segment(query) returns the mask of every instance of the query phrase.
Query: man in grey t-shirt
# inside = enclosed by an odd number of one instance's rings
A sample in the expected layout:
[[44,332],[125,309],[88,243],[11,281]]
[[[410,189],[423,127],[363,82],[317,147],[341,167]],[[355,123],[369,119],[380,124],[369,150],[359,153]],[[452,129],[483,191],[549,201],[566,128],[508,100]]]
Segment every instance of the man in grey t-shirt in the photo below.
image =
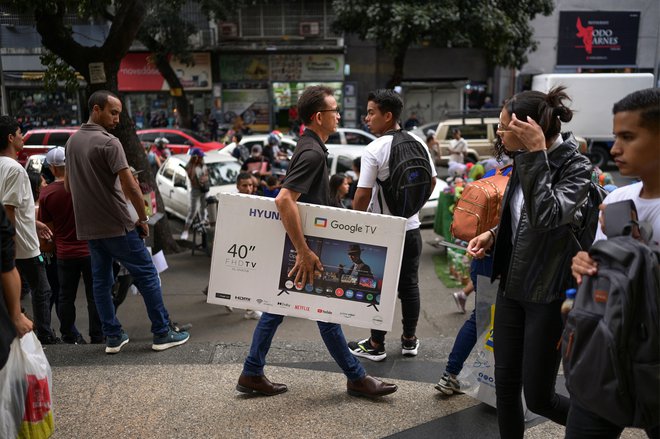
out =
[[[118,139],[106,130],[115,128],[119,121],[122,105],[118,97],[108,91],[97,91],[91,95],[88,102],[90,118],[68,141],[66,149],[66,164],[65,185],[72,195],[78,240],[88,240],[92,262],[93,284],[94,297],[106,340],[106,354],[118,353],[129,340],[116,316],[111,294],[114,279],[112,267],[113,260],[119,261],[131,274],[144,300],[152,326],[153,340],[152,349],[160,351],[185,343],[189,337],[188,332],[176,330],[163,303],[160,281],[150,255],[141,237],[149,232],[142,194],[130,171],[122,146]],[[134,224],[128,212],[126,196],[138,214],[138,222]]]

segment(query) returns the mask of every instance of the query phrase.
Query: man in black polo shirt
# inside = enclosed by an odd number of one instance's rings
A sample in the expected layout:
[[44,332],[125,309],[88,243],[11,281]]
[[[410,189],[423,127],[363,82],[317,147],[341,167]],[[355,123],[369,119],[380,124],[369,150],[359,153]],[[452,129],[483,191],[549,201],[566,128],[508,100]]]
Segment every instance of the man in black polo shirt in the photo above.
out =
[[[340,115],[332,89],[324,86],[314,86],[306,88],[298,100],[299,116],[307,128],[298,142],[281,190],[276,199],[276,204],[286,231],[296,249],[296,262],[289,275],[295,275],[295,282],[313,283],[314,271],[323,271],[323,266],[317,255],[308,247],[303,233],[297,201],[320,205],[328,205],[330,200],[328,170],[326,164],[327,150],[324,144],[330,134],[336,131]],[[236,388],[242,393],[253,393],[270,396],[285,392],[287,388],[286,384],[272,383],[264,375],[265,359],[278,326],[283,320],[283,316],[264,312],[254,332],[251,348]],[[383,382],[368,375],[359,362],[349,351],[340,324],[317,322],[323,340],[328,350],[347,377],[347,392],[354,396],[376,397],[394,393],[397,389],[396,385]]]

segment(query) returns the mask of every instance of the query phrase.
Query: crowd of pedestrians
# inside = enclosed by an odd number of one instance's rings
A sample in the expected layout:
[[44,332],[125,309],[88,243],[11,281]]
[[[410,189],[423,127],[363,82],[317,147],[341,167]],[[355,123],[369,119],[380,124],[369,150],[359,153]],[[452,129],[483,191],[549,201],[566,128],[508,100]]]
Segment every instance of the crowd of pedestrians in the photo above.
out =
[[[0,117],[0,233],[3,299],[0,303],[0,361],[7,352],[8,341],[33,329],[43,345],[59,343],[51,323],[51,288],[40,246],[53,240],[59,286],[56,303],[62,341],[74,344],[87,343],[76,327],[75,301],[80,277],[86,293],[90,343],[105,344],[105,353],[117,354],[129,341],[112,305],[113,263],[118,262],[130,272],[144,302],[153,335],[152,349],[160,351],[188,342],[190,335],[173,324],[164,303],[160,280],[143,239],[150,232],[143,197],[129,167],[121,142],[109,132],[118,124],[122,101],[109,91],[96,91],[88,100],[90,117],[63,147],[50,150],[45,160],[54,180],[39,191],[37,211],[28,175],[14,158],[24,145],[18,122],[7,116]],[[500,435],[504,438],[524,437],[523,394],[528,409],[566,427],[566,438],[618,437],[625,425],[616,425],[575,401],[554,391],[561,356],[557,348],[564,326],[560,310],[567,289],[598,273],[598,263],[576,243],[575,223],[589,217],[585,211],[592,181],[592,168],[572,136],[562,134],[562,123],[571,121],[570,97],[561,86],[546,93],[531,91],[520,92],[504,102],[498,126],[498,155],[506,154],[513,160],[497,226],[472,238],[465,250],[472,258],[470,287],[454,295],[460,310],[465,313],[468,294],[479,289],[477,274],[498,282],[493,328],[497,414]],[[263,147],[239,148],[240,134],[235,135],[236,155],[243,167],[236,183],[238,193],[273,197],[284,228],[296,250],[295,264],[289,274],[297,283],[312,284],[316,271],[322,271],[322,262],[309,246],[303,233],[297,202],[392,215],[390,207],[381,201],[382,184],[390,175],[389,160],[403,108],[402,98],[392,90],[377,90],[369,93],[365,123],[378,138],[366,147],[350,174],[328,175],[326,140],[337,128],[341,117],[333,89],[320,85],[306,88],[297,102],[298,117],[306,128],[290,160],[283,150],[277,133],[271,133]],[[660,253],[660,89],[646,89],[627,96],[613,107],[615,140],[611,153],[622,175],[639,178],[640,182],[614,190],[602,201],[605,205],[622,200],[634,200],[640,221],[649,222],[653,233],[647,243],[652,250]],[[375,399],[397,392],[397,385],[369,376],[358,358],[379,361],[386,360],[385,332],[373,329],[368,338],[347,342],[339,324],[318,321],[319,333],[328,351],[345,376],[348,395]],[[416,357],[422,345],[416,333],[420,310],[418,271],[422,245],[418,214],[408,216],[397,291],[402,313],[401,354]],[[259,319],[235,389],[243,393],[272,396],[288,391],[286,384],[269,381],[264,371],[271,344],[284,315],[248,310],[245,318]],[[477,339],[474,311],[461,329],[436,388],[447,397],[464,391],[458,376]],[[193,149],[186,170],[192,184],[191,211],[196,214],[208,191],[208,174],[201,150]],[[467,145],[457,130],[450,149],[452,162],[462,164]],[[33,322],[22,312],[20,302],[21,277],[31,292]],[[356,270],[361,263],[359,245],[348,251]],[[431,148],[427,150],[433,185],[436,174]],[[157,148],[147,153],[157,166],[161,157]],[[658,425],[647,425],[648,437],[658,437]],[[595,240],[608,239],[599,223]],[[189,214],[184,227],[184,235],[193,221]],[[414,125],[414,112],[405,125]],[[425,146],[424,140],[413,135],[414,140]]]

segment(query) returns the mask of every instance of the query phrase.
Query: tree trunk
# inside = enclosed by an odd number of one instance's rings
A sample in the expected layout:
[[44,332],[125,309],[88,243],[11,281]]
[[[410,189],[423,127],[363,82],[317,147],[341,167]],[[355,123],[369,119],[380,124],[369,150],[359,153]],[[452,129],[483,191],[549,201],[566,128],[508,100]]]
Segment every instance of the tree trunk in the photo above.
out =
[[400,85],[403,79],[403,71],[406,54],[407,48],[399,49],[397,53],[394,56],[394,71],[387,84],[385,88],[392,89],[396,86]]
[[[185,90],[175,72],[172,68],[167,55],[162,55],[154,54],[154,57],[156,66],[163,77],[167,82],[171,90],[177,89],[181,90],[181,95],[175,97],[179,126],[182,128],[191,128],[191,120],[190,107]],[[193,129],[195,132],[197,127]]]
[[[86,78],[88,96],[95,91],[103,89],[118,93],[117,77],[120,63],[131,45],[144,18],[145,10],[143,0],[124,0],[119,6],[106,40],[102,47],[85,47],[75,42],[70,31],[65,27],[63,19],[65,11],[61,4],[54,10],[35,10],[35,18],[37,30],[42,38],[42,44]],[[147,171],[140,174],[140,180],[148,184],[156,193],[158,210],[164,213],[164,207],[148,163],[147,157],[135,131],[134,122],[123,108],[119,124],[112,132],[121,142],[129,163],[137,169],[141,169]],[[164,218],[156,226],[154,232],[154,252],[162,249],[167,253],[179,251],[179,247],[172,237],[168,221]],[[106,79],[104,83],[91,84],[89,65],[95,62],[103,63]]]

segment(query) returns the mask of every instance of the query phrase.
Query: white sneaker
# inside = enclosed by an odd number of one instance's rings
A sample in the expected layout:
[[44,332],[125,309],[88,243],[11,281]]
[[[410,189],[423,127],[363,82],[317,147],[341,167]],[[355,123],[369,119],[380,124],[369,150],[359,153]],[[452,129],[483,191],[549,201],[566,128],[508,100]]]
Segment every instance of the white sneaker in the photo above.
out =
[[261,318],[262,314],[262,311],[248,310],[245,313],[244,318],[249,320],[250,319],[258,320]]
[[185,230],[181,232],[180,239],[183,240],[188,240],[189,236],[189,232]]

